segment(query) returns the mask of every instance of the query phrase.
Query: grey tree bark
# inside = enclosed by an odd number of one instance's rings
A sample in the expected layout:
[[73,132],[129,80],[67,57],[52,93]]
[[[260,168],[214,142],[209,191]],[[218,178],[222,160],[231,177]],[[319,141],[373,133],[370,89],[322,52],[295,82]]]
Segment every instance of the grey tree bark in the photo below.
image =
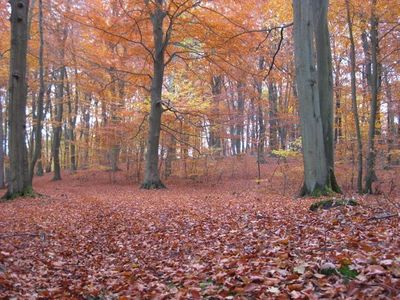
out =
[[[223,79],[221,75],[212,77],[211,86],[213,98],[213,103],[212,112],[214,118],[218,118],[219,114],[219,103],[221,99],[222,87],[222,81]],[[215,124],[213,120],[210,120],[209,139],[208,143],[210,148],[213,148],[217,150],[215,154],[220,155],[222,146],[221,139],[219,133],[218,124]]]
[[269,111],[269,146],[270,150],[277,150],[278,148],[278,119],[277,121],[278,115],[278,93],[276,84],[272,81],[271,81],[267,83],[268,89]]
[[28,22],[29,0],[10,0],[11,8],[11,37],[9,87],[9,100],[8,104],[9,122],[9,139],[10,177],[8,184],[8,189],[5,198],[12,198],[30,193],[32,189],[29,178],[28,159],[25,137],[26,131],[26,120],[27,82],[26,78],[27,60]]
[[358,193],[362,193],[362,187],[363,165],[363,149],[361,131],[359,117],[357,100],[356,81],[356,66],[355,49],[355,45],[353,33],[353,25],[350,13],[350,7],[349,0],[346,0],[347,21],[348,25],[349,32],[350,46],[350,62],[351,72],[350,70],[351,78],[351,88],[352,108],[355,127],[356,131],[357,141],[357,187]]
[[378,72],[378,49],[379,45],[378,32],[378,18],[375,13],[377,0],[372,0],[370,24],[371,53],[371,70],[369,86],[371,95],[370,108],[370,112],[368,136],[366,166],[365,183],[364,192],[369,193],[373,193],[372,186],[373,182],[377,180],[377,177],[375,171],[375,163],[376,155],[375,144],[376,126],[378,110],[379,77]]
[[4,139],[3,120],[3,102],[2,104],[3,99],[3,95],[1,93],[0,96],[0,189],[6,188],[5,187],[5,181],[4,158]]
[[300,103],[299,107],[301,124],[304,167],[304,185],[300,194],[304,195],[325,193],[329,191],[340,192],[334,173],[333,136],[333,100],[332,67],[328,27],[327,22],[328,0],[293,0],[294,14],[294,28],[296,75],[298,94]]
[[65,67],[63,66],[59,71],[59,79],[58,77],[59,82],[56,86],[56,91],[55,116],[54,120],[55,122],[53,128],[53,135],[52,152],[54,167],[54,172],[53,179],[54,181],[61,180],[60,152],[60,147],[62,131],[63,104],[64,94]]
[[[162,90],[164,77],[165,61],[165,52],[171,32],[167,31],[164,38],[163,22],[167,14],[162,7],[164,0],[156,0],[156,7],[152,13],[151,11],[151,19],[153,30],[154,47],[153,58],[153,73],[151,85],[151,106],[149,118],[149,130],[148,137],[144,180],[142,184],[142,188],[149,189],[156,189],[165,188],[164,184],[161,182],[158,164],[159,160],[159,146],[161,126],[161,118],[163,110],[162,105]],[[149,0],[145,0],[146,4]]]
[[385,69],[384,76],[383,75],[385,87],[385,94],[387,102],[387,147],[388,145],[387,161],[388,165],[393,164],[392,157],[392,150],[396,149],[395,138],[396,134],[395,119],[395,103],[393,99],[392,90],[391,84],[389,78],[389,73],[387,69]]
[[169,138],[169,142],[167,150],[167,154],[165,162],[165,178],[167,178],[171,176],[172,174],[172,164],[176,159],[176,153],[177,155],[176,146],[177,144],[175,136],[174,136],[171,134]]
[[58,71],[58,83],[56,86],[56,93],[55,114],[55,123],[53,129],[53,141],[52,150],[54,167],[54,171],[53,180],[61,180],[60,152],[60,148],[62,132],[62,125],[64,101],[64,88],[66,76],[66,68],[64,63],[65,57],[65,44],[67,39],[68,33],[68,29],[65,25],[62,31],[61,42],[60,57],[61,65]]
[[[253,133],[257,132],[254,128],[258,128],[257,141],[258,139],[257,146],[257,164],[263,164],[267,162],[264,155],[265,149],[264,150],[265,140],[265,135],[266,131],[262,103],[262,80],[257,78],[255,81],[255,86],[257,94],[257,106],[256,121],[253,127]],[[258,69],[262,71],[265,67],[265,58],[261,56],[258,60]],[[253,140],[255,140],[254,138],[253,136]]]
[[34,132],[33,151],[32,158],[30,164],[30,181],[32,182],[34,174],[35,167],[38,159],[41,159],[42,145],[42,124],[44,116],[43,109],[44,111],[44,96],[45,92],[44,73],[44,65],[43,61],[44,45],[43,22],[43,7],[42,0],[39,0],[38,4],[39,6],[39,69],[39,92],[37,102],[37,111],[35,123],[34,128]]
[[244,108],[245,100],[244,89],[245,87],[243,82],[239,81],[237,85],[237,92],[238,96],[237,109],[238,111],[236,125],[236,134],[237,136],[235,142],[235,154],[239,154],[243,152],[242,142],[244,133],[244,124],[243,126],[244,118]]

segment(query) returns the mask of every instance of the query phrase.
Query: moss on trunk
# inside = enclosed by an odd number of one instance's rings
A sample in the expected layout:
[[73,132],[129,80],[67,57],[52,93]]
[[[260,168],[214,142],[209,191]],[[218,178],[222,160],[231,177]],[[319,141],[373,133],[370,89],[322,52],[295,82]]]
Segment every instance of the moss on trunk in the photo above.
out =
[[150,181],[144,182],[141,186],[142,189],[152,190],[153,189],[165,189],[166,187],[160,180],[158,181]]
[[22,191],[20,192],[16,192],[11,194],[8,192],[0,199],[5,200],[11,200],[15,199],[19,197],[30,197],[35,198],[37,195],[34,191],[31,186],[29,186]]

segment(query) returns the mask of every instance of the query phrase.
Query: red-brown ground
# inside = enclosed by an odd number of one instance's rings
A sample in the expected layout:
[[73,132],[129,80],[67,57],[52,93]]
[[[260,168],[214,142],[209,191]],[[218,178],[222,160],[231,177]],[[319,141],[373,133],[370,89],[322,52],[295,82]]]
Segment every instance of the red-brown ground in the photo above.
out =
[[[382,195],[358,198],[361,206],[337,208],[325,211],[311,212],[308,206],[317,199],[296,199],[294,195],[301,185],[301,168],[295,162],[284,171],[274,165],[263,166],[263,180],[258,185],[253,175],[239,177],[240,167],[233,175],[226,173],[217,177],[167,180],[168,189],[156,191],[140,190],[137,183],[129,182],[123,172],[118,172],[116,184],[110,184],[110,174],[104,171],[80,171],[75,174],[65,173],[61,182],[51,182],[49,175],[35,180],[35,190],[44,196],[34,199],[26,198],[0,204],[0,298],[79,299],[349,299],[400,299],[400,237],[398,217],[371,219],[375,216],[382,217],[383,212],[398,213],[399,197],[395,169],[381,174],[385,180]],[[328,276],[319,273],[322,265],[332,263],[337,268],[348,264],[358,272],[356,279],[348,279],[339,274]],[[339,165],[338,175],[342,185],[348,188],[349,169]],[[285,187],[284,172],[287,178]]]

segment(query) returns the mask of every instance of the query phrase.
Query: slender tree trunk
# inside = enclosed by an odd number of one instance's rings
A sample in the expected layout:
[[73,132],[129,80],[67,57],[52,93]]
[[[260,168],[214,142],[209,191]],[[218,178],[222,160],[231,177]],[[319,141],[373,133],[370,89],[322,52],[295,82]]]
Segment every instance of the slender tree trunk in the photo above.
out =
[[4,163],[4,140],[3,121],[3,102],[2,104],[3,98],[1,93],[0,102],[0,189],[4,189],[5,187],[5,179],[4,174],[5,176]]
[[[52,154],[52,145],[50,141],[50,136],[49,129],[50,125],[46,123],[45,131],[46,137],[45,141],[46,149],[46,165],[45,167],[46,173],[50,173],[52,168],[53,155]],[[48,86],[46,93],[46,100],[45,115],[50,114],[50,121],[52,122],[54,121],[54,117],[53,109],[51,101],[51,85]]]
[[118,99],[118,103],[113,103],[112,106],[111,116],[112,130],[114,134],[112,143],[110,151],[110,163],[111,171],[114,172],[118,171],[119,169],[118,165],[121,148],[119,128],[118,127],[121,121],[121,117],[118,115],[123,107],[124,105],[124,90],[125,86],[123,81],[116,76],[115,71],[111,71],[111,77],[114,83],[112,88],[112,92],[115,99]]
[[64,97],[64,88],[66,76],[65,57],[65,48],[66,42],[68,35],[68,29],[65,24],[62,31],[60,57],[61,65],[58,71],[59,74],[58,83],[56,86],[55,122],[53,130],[53,153],[54,173],[53,180],[61,180],[60,150],[62,131],[63,112],[64,104],[63,105]]
[[[164,55],[168,40],[168,36],[164,41],[163,23],[166,13],[162,9],[163,0],[157,0],[157,6],[151,14],[151,19],[153,27],[154,48],[153,61],[153,73],[151,89],[151,106],[149,120],[149,128],[147,148],[145,172],[145,177],[141,188],[150,189],[154,189],[165,188],[164,184],[161,182],[160,177],[158,164],[159,160],[159,148],[161,125],[161,118],[163,110],[162,105],[162,91],[165,65],[164,62]],[[167,32],[167,36],[171,34]]]
[[334,138],[335,144],[338,144],[341,140],[343,136],[342,123],[341,100],[341,87],[340,80],[341,68],[341,64],[342,58],[340,57],[336,54],[335,53],[337,49],[335,40],[333,40],[333,46],[335,66],[334,73],[335,74],[334,79],[334,83],[335,105],[336,109],[335,114],[335,125]]
[[353,34],[353,29],[352,20],[350,14],[350,7],[349,0],[346,0],[347,20],[349,30],[350,48],[351,84],[351,88],[352,108],[355,127],[356,131],[357,141],[357,187],[358,193],[362,193],[362,187],[363,165],[363,149],[361,131],[359,117],[357,100],[356,81],[356,71],[355,44]]
[[44,96],[45,92],[44,73],[44,65],[43,61],[44,47],[43,20],[43,9],[42,0],[38,0],[39,6],[39,62],[39,92],[37,102],[37,111],[34,129],[34,135],[33,150],[32,159],[30,165],[30,178],[31,184],[34,174],[35,166],[39,158],[41,161],[42,143],[42,131],[43,127],[42,124],[44,116],[43,112],[44,108]]
[[31,192],[31,187],[29,175],[27,151],[25,138],[26,130],[26,117],[27,87],[26,75],[27,59],[28,22],[29,0],[11,0],[11,36],[9,90],[9,101],[8,106],[9,120],[9,139],[10,177],[8,185],[8,190],[5,196],[7,198],[11,198]]
[[372,187],[372,183],[377,180],[375,169],[376,152],[375,147],[376,124],[377,120],[378,108],[379,79],[378,72],[378,49],[379,45],[378,32],[378,19],[375,13],[376,6],[377,0],[372,0],[370,25],[371,27],[371,70],[370,91],[371,95],[370,108],[370,114],[368,136],[366,167],[365,186],[364,191],[367,193],[373,193]]
[[[262,102],[262,82],[260,79],[256,79],[255,85],[257,94],[257,112],[255,117],[256,121],[253,126],[253,133],[258,132],[257,137],[258,140],[257,145],[257,163],[262,164],[266,163],[265,155],[265,142],[266,128],[265,124],[264,117]],[[258,68],[260,71],[264,69],[265,65],[265,60],[262,55],[258,60]],[[252,138],[254,139],[255,134]],[[258,130],[255,129],[258,127]]]
[[76,142],[76,131],[75,133],[78,111],[79,96],[78,87],[78,81],[77,79],[78,75],[77,68],[75,68],[75,84],[74,103],[74,107],[72,110],[71,106],[69,109],[73,115],[71,117],[69,123],[70,121],[70,140],[71,138],[70,145],[70,152],[71,168],[72,172],[77,170],[77,165]]
[[213,119],[219,119],[219,106],[222,90],[222,75],[214,76],[213,75],[211,84],[212,88],[213,102],[212,107],[213,105],[212,112],[212,119],[210,119],[209,140],[209,147],[216,149],[216,154],[221,156],[221,147],[222,147],[219,127]]
[[268,85],[268,89],[269,111],[269,146],[270,150],[277,150],[278,148],[278,136],[277,132],[278,128],[277,123],[278,111],[277,104],[278,98],[277,87],[275,83],[273,82],[269,82]]
[[243,120],[244,122],[244,105],[245,101],[244,88],[245,88],[243,82],[239,81],[237,85],[238,101],[238,107],[237,105],[238,112],[236,126],[236,134],[237,136],[235,141],[236,145],[236,153],[234,154],[239,154],[243,151],[242,146],[242,142],[244,131]]
[[396,135],[395,124],[395,116],[394,103],[392,93],[391,85],[389,79],[389,72],[385,69],[384,75],[385,91],[387,103],[387,148],[388,146],[387,162],[389,165],[392,164],[392,152],[395,148],[394,141]]
[[53,180],[61,180],[61,176],[60,153],[60,148],[62,132],[63,103],[64,95],[64,89],[65,69],[64,65],[59,71],[59,82],[56,88],[55,120],[55,124],[53,128],[53,142],[52,151],[54,166],[54,173]]
[[170,140],[168,145],[166,161],[165,162],[165,178],[168,178],[172,173],[172,164],[176,159],[176,138],[172,135],[170,135]]
[[88,168],[89,166],[89,158],[90,136],[90,106],[91,100],[92,102],[91,96],[86,94],[85,97],[85,103],[81,106],[81,110],[83,115],[83,127],[82,131],[84,143],[84,148],[82,160],[82,164],[83,168]]

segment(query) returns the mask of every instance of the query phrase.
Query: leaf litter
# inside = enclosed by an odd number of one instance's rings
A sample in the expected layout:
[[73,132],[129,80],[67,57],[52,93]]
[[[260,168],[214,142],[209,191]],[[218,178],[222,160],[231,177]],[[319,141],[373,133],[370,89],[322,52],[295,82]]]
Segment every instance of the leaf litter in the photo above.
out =
[[[360,205],[352,207],[345,206],[325,211],[312,212],[308,209],[315,199],[296,200],[255,186],[254,180],[231,180],[218,185],[203,184],[194,186],[171,182],[168,190],[150,191],[142,190],[127,182],[112,185],[98,172],[82,186],[79,175],[69,175],[61,182],[49,182],[49,176],[36,181],[37,191],[46,196],[35,199],[21,199],[1,204],[0,219],[0,298],[14,298],[125,299],[390,299],[400,297],[400,239],[398,218],[372,219],[378,210],[376,198],[366,197],[359,199]],[[323,271],[329,268],[335,270],[330,274]]]

